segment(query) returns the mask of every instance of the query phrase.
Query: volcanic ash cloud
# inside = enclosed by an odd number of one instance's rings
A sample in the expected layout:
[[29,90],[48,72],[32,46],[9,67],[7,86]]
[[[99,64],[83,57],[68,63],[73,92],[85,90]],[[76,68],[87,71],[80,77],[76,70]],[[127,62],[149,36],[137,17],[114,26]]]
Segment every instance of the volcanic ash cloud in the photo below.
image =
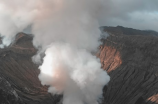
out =
[[[35,1],[28,0],[27,2],[24,0],[14,0],[14,3],[8,0],[4,1],[0,0],[0,4],[4,7],[0,8],[1,12],[5,14],[8,20],[2,21],[8,24],[4,28],[0,27],[0,32],[3,37],[3,45],[7,45],[11,43],[11,41],[15,37],[15,33],[21,31],[27,27],[31,25],[31,31],[34,36],[33,43],[35,47],[39,50],[39,53],[33,57],[33,61],[38,62],[42,58],[40,53],[45,52],[45,56],[42,63],[39,68],[40,70],[39,78],[43,86],[44,85],[49,85],[48,93],[57,94],[63,94],[63,104],[97,104],[98,97],[101,97],[103,87],[109,82],[110,78],[107,74],[101,67],[100,60],[90,53],[97,51],[99,44],[100,33],[98,21],[99,12],[102,8],[102,0],[33,0]],[[12,32],[8,33],[5,31],[10,27],[15,27]],[[5,7],[8,10],[7,14],[3,11]],[[23,24],[16,20],[20,18]],[[0,17],[0,22],[5,19]],[[26,6],[22,6],[19,4],[25,4]],[[9,39],[10,41],[4,42]]]
[[48,92],[55,94],[64,94],[63,100],[63,104],[97,104],[97,100],[101,95],[103,86],[108,83],[109,79],[109,77],[106,72],[101,69],[100,60],[98,59],[94,56],[84,49],[77,49],[74,47],[68,44],[53,44],[45,51],[46,56],[44,57],[44,61],[42,65],[41,67],[40,65],[41,74],[39,75],[39,79],[40,79],[42,84],[45,85],[50,85]]

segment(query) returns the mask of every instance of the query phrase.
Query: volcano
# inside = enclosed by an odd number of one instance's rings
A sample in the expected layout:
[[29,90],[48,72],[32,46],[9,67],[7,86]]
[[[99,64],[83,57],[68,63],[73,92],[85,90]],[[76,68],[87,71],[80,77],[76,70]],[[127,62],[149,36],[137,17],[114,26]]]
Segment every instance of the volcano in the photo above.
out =
[[[108,27],[106,26],[102,27],[101,26],[103,34],[105,32],[110,35],[106,38],[101,38],[102,45],[100,45],[99,50],[95,56],[99,57],[102,65],[102,68],[107,71],[111,78],[111,79],[108,85],[104,87],[103,92],[103,99],[101,99],[103,104],[158,104],[158,74],[157,70],[158,66],[158,33],[154,31],[148,30],[138,30],[130,28],[126,28],[121,26],[113,27]],[[61,99],[62,99],[62,95],[52,95],[47,92],[49,86],[42,86],[40,80],[39,82],[38,76],[40,72],[37,65],[32,62],[32,57],[38,52],[33,46],[32,42],[33,36],[23,33],[17,33],[15,40],[10,46],[0,50],[0,103],[3,104],[59,104]]]

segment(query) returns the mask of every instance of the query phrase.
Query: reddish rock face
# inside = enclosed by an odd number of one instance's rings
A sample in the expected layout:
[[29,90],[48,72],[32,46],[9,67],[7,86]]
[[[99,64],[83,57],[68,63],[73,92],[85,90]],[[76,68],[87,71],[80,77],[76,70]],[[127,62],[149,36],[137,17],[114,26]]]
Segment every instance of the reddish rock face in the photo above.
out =
[[100,47],[100,53],[97,55],[100,59],[102,66],[102,68],[108,72],[108,73],[112,71],[113,70],[114,70],[119,67],[122,63],[122,62],[121,58],[120,53],[116,48],[104,45],[103,45],[101,46]]
[[[103,69],[107,71],[111,78],[111,79],[108,85],[104,87],[103,92],[103,104],[154,104],[154,101],[157,101],[158,87],[158,37],[151,35],[144,35],[139,31],[131,30],[124,28],[123,32],[117,27],[116,31],[110,32],[113,30],[104,29],[111,34],[109,36],[108,38],[100,40],[104,43],[100,46],[100,50],[97,55],[100,59]],[[7,104],[57,104],[63,96],[50,95],[47,91],[47,87],[41,85],[38,79],[39,70],[38,69],[38,65],[36,65],[32,62],[31,57],[36,54],[37,50],[33,47],[32,42],[32,36],[21,33],[17,35],[14,43],[7,48],[3,49],[0,49],[0,98],[3,98],[0,102]],[[128,33],[127,35],[124,33]],[[138,34],[141,33],[141,35]]]
[[38,78],[39,73],[38,66],[32,62],[32,56],[36,54],[36,49],[33,47],[32,42],[32,36],[27,35],[22,33],[18,34],[14,42],[9,47],[2,49],[0,49],[0,99],[0,104],[2,103],[5,104],[50,104],[59,102],[61,97],[57,96],[53,96],[47,92],[47,88],[46,86],[42,86],[41,83]]
[[148,101],[152,101],[153,102],[158,103],[158,94],[154,95],[147,99]]
[[[157,75],[158,71],[158,53],[157,55],[158,49],[158,37],[153,35],[145,35],[145,36],[142,34],[138,35],[138,33],[142,33],[142,31],[138,30],[128,29],[128,34],[121,34],[125,32],[125,27],[123,31],[116,27],[117,29],[111,33],[112,30],[105,29],[110,35],[106,39],[102,39],[103,44],[100,48],[100,51],[97,56],[100,58],[102,65],[103,69],[107,70],[111,78],[110,82],[109,83],[104,89],[104,98],[103,103],[106,104],[155,104],[155,102],[158,98],[155,94],[157,94],[158,92],[158,79]],[[132,32],[131,34],[130,36],[130,32]]]

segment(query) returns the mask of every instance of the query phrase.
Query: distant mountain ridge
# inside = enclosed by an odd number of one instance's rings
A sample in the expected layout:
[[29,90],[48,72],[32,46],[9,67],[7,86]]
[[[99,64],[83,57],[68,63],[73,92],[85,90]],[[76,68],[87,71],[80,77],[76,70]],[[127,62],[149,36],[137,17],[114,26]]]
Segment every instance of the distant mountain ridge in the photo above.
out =
[[112,27],[110,26],[102,26],[101,28],[105,30],[103,31],[107,31],[105,32],[117,35],[139,35],[150,36],[148,35],[154,36],[158,36],[158,32],[151,30],[141,30],[130,28],[125,27],[121,26]]

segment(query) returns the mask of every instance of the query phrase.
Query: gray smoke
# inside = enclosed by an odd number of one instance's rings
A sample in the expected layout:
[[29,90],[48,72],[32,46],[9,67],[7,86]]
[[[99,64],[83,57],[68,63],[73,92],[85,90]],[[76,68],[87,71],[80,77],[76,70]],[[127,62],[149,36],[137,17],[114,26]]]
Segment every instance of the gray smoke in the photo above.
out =
[[107,74],[101,67],[100,60],[90,53],[96,51],[100,43],[98,40],[101,33],[99,29],[98,17],[100,14],[101,9],[103,9],[103,1],[101,0],[53,0],[26,0],[12,0],[14,1],[6,0],[0,0],[0,20],[4,26],[1,25],[0,30],[1,35],[3,38],[3,43],[1,47],[9,45],[14,39],[16,33],[22,31],[30,26],[31,26],[31,32],[34,36],[33,43],[34,45],[39,51],[37,55],[33,57],[34,62],[39,62],[41,59],[41,54],[45,51],[45,56],[42,64],[39,68],[40,72],[39,78],[43,86],[44,85],[50,85],[48,92],[55,94],[63,94],[63,104],[97,104],[97,100],[102,94],[102,88],[109,82],[110,78]]
[[[158,1],[156,0],[106,0],[99,0],[99,2],[97,0],[96,1],[92,0],[93,3],[93,1],[96,3],[96,7],[99,4],[99,9],[93,8],[91,7],[94,6],[90,1],[89,5],[88,3],[83,4],[91,8],[91,9],[100,13],[99,16],[99,22],[100,26],[116,26],[118,25],[140,29],[154,30],[158,31],[157,26],[158,28],[158,5]],[[39,25],[44,25],[44,18],[50,18],[55,14],[59,12],[55,11],[58,9],[53,4],[61,1],[59,0],[29,0],[27,2],[23,0],[0,0],[0,24],[4,24],[0,26],[0,35],[4,38],[3,40],[3,44],[0,45],[0,47],[8,46],[14,39],[15,36],[17,32],[21,32],[22,31],[29,26],[36,25],[39,23],[36,22],[42,20],[39,24]],[[70,9],[68,6],[69,5],[73,4],[66,0],[67,4],[65,5]],[[74,11],[78,8],[79,10],[78,4],[77,4],[73,7],[77,8]],[[75,12],[73,13],[69,15],[75,15],[79,13]],[[80,9],[85,9],[85,7],[81,6]],[[37,26],[33,26],[34,30],[38,27]],[[68,14],[65,10],[63,13]],[[73,12],[73,10],[73,9],[69,11],[69,12]],[[101,1],[102,2],[101,6],[99,3]],[[78,2],[82,3],[82,1],[78,1]],[[39,43],[35,43],[36,45],[38,44],[39,46]],[[45,31],[42,32],[45,33]],[[97,12],[92,12],[95,13]]]
[[[63,104],[96,104],[98,99],[102,94],[102,90],[103,86],[109,82],[109,77],[106,72],[101,69],[100,61],[94,56],[90,53],[96,51],[99,44],[98,40],[100,36],[99,26],[104,25],[116,26],[119,25],[131,27],[141,29],[146,29],[157,30],[158,24],[158,1],[156,0],[26,0],[0,0],[0,34],[3,39],[0,48],[2,48],[5,46],[9,46],[14,40],[15,36],[18,32],[25,31],[30,31],[34,36],[33,43],[35,47],[39,50],[37,55],[33,56],[33,61],[42,64],[39,68],[41,71],[39,78],[42,84],[50,86],[48,91],[53,94],[64,94]],[[41,59],[43,54],[45,52],[45,56],[42,63]]]

